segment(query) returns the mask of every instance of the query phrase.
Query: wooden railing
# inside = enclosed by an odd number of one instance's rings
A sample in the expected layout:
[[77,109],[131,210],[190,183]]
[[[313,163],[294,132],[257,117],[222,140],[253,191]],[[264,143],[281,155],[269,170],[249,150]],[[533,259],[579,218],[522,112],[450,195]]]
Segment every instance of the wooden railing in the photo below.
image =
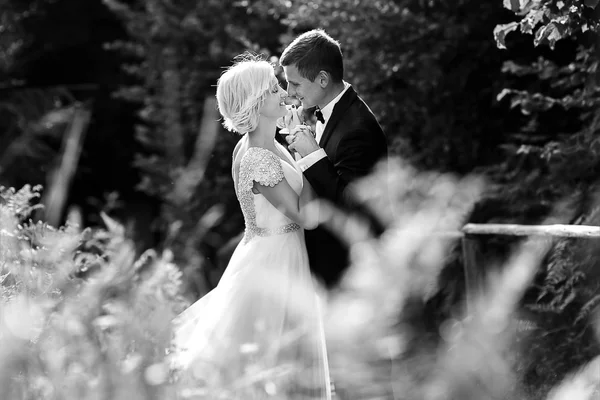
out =
[[482,268],[482,255],[479,251],[479,236],[486,235],[555,237],[563,237],[597,239],[600,238],[600,227],[596,226],[576,225],[528,225],[506,224],[474,224],[468,223],[462,229],[462,248],[464,259],[464,267],[466,300],[467,310],[472,309],[474,299],[477,294],[484,286],[486,277],[484,268]]

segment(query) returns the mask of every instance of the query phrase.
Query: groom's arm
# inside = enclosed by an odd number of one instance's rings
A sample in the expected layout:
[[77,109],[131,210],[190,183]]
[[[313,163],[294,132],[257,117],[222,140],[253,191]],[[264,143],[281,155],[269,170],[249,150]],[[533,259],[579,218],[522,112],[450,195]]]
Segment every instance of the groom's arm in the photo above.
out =
[[385,156],[387,151],[384,137],[365,129],[356,129],[345,133],[336,150],[335,163],[327,156],[321,158],[304,171],[305,176],[319,196],[338,204],[347,202],[348,198],[346,190],[349,183],[370,173],[376,162]]

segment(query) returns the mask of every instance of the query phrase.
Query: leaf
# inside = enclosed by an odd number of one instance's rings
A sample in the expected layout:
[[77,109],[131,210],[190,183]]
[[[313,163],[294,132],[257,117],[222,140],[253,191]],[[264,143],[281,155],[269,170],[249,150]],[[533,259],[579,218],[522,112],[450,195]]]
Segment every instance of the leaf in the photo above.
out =
[[518,0],[503,0],[503,3],[504,7],[514,12],[516,12],[520,10],[520,1]]
[[501,70],[503,73],[507,73],[518,76],[524,76],[536,74],[538,73],[538,70],[531,66],[520,65],[514,62],[509,60],[510,61],[505,61],[503,65]]
[[539,22],[541,22],[544,16],[544,10],[538,9],[531,9],[528,13],[520,22],[521,32],[528,34],[532,34],[533,29],[537,26]]
[[554,49],[555,43],[559,40],[564,37],[564,33],[567,29],[558,24],[552,22],[540,28],[536,33],[534,41],[534,45],[538,46],[546,41],[551,49]]
[[599,4],[600,0],[584,0],[584,5],[591,8],[595,9],[598,4]]
[[540,0],[503,0],[504,7],[518,14],[522,15],[526,13],[533,7],[539,4]]
[[510,22],[512,23],[497,25],[494,29],[493,34],[497,44],[497,47],[501,49],[506,49],[505,40],[506,35],[511,32],[516,30],[519,25],[517,22]]
[[105,212],[101,212],[100,215],[108,230],[110,232],[119,236],[123,236],[125,231],[124,226],[120,224],[120,223],[108,216]]
[[595,296],[584,305],[580,310],[574,322],[574,324],[576,324],[588,316],[592,310],[594,310],[600,303],[600,294]]
[[510,89],[505,88],[497,95],[496,99],[497,101],[501,101],[506,95],[511,94],[514,92]]

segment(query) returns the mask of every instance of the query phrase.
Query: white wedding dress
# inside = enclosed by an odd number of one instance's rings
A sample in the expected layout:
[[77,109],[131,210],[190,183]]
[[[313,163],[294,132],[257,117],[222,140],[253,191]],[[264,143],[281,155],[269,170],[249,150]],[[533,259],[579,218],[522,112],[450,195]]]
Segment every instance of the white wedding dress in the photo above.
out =
[[285,179],[299,195],[303,186],[302,174],[283,146],[275,142],[286,160],[263,148],[249,147],[240,163],[239,179],[234,178],[236,192],[245,220],[245,235],[235,251],[217,287],[178,316],[174,322],[173,352],[171,357],[175,380],[179,388],[189,388],[180,392],[182,398],[205,399],[331,399],[329,375],[322,319],[317,294],[310,274],[303,230],[267,201],[263,195],[252,193],[253,181],[273,186]]

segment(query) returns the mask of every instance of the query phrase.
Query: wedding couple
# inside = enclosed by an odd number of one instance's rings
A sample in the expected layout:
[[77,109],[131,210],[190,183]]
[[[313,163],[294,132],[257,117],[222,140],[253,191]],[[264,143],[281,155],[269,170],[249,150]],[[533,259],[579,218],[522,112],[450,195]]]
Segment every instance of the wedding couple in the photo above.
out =
[[[266,61],[247,59],[237,62],[223,73],[217,84],[218,106],[226,128],[243,135],[233,153],[232,172],[235,189],[245,220],[245,235],[235,250],[217,287],[186,310],[175,321],[172,361],[177,382],[197,390],[186,393],[193,398],[259,399],[330,399],[332,395],[320,305],[313,277],[328,287],[335,285],[348,265],[348,248],[332,233],[318,225],[318,207],[313,199],[322,199],[342,208],[348,206],[346,188],[350,182],[369,173],[377,162],[387,155],[386,137],[371,110],[344,79],[343,59],[339,43],[321,30],[312,30],[297,37],[282,53],[280,60],[287,82],[287,91],[280,87],[273,66]],[[298,111],[285,105],[287,97],[296,97],[305,110],[316,108],[320,113],[314,130],[308,125],[290,126],[287,149],[275,139],[279,120],[287,121]]]

